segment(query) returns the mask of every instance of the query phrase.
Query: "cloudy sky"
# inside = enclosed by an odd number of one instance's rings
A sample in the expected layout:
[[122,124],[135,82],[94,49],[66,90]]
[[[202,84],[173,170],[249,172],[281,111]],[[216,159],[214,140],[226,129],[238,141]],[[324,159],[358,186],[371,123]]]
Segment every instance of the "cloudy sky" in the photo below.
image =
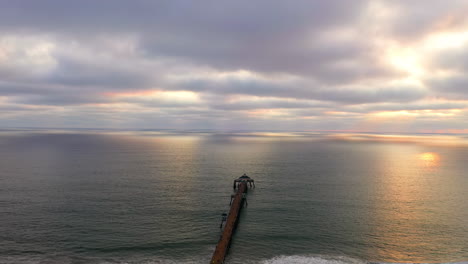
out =
[[74,1],[52,0],[0,0],[0,127],[47,127],[208,129],[229,130],[314,130],[404,132],[468,132],[468,1],[424,0],[353,1],[339,0],[248,0],[244,1],[140,0],[88,0]]

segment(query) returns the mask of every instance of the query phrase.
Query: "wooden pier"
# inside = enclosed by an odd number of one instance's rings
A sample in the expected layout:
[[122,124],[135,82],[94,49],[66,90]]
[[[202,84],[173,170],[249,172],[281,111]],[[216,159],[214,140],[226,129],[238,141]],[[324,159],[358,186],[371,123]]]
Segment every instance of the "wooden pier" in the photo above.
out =
[[245,174],[234,181],[234,190],[237,186],[237,191],[233,197],[231,197],[231,207],[220,239],[213,254],[210,264],[221,264],[223,263],[229,248],[234,232],[239,220],[240,212],[243,206],[246,201],[246,195],[248,188],[247,184],[255,186],[254,181]]

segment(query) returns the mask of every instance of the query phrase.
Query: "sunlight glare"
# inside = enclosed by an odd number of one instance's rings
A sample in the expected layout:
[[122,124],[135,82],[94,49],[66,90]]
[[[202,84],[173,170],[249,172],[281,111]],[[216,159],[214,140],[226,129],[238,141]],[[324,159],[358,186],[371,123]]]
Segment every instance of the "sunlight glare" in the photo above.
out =
[[439,154],[432,152],[426,152],[418,155],[419,160],[423,162],[425,166],[430,167],[437,167],[439,164],[440,158]]
[[447,49],[460,48],[468,44],[468,32],[440,32],[431,35],[427,38],[425,42],[425,46],[429,49]]
[[387,54],[389,62],[392,66],[399,70],[405,71],[406,72],[413,76],[418,76],[422,75],[424,71],[422,66],[421,66],[419,54],[412,49],[406,48],[399,48],[395,47],[388,50]]

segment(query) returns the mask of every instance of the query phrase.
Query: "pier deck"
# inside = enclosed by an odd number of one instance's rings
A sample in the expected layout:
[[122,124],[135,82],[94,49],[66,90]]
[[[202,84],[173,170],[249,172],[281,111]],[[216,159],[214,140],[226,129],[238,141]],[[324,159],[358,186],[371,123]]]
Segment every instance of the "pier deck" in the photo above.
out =
[[232,237],[238,221],[243,204],[244,200],[244,195],[247,191],[247,182],[239,182],[238,189],[232,202],[230,210],[226,221],[225,226],[220,239],[213,254],[210,264],[221,264],[223,263],[229,248]]

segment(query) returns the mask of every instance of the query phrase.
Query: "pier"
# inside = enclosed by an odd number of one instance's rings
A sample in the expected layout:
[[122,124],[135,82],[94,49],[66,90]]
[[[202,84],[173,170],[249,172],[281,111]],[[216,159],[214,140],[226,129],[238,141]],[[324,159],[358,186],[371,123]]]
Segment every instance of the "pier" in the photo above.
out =
[[[238,190],[235,194],[231,196],[230,209],[229,213],[225,221],[224,227],[219,241],[213,254],[210,264],[221,264],[223,263],[229,248],[234,232],[239,220],[241,210],[243,205],[247,203],[246,198],[247,191],[248,189],[248,184],[251,188],[255,186],[254,180],[245,174],[240,177],[234,181],[233,188]],[[223,222],[222,222],[220,227],[222,227]],[[222,221],[225,220],[224,216]]]

